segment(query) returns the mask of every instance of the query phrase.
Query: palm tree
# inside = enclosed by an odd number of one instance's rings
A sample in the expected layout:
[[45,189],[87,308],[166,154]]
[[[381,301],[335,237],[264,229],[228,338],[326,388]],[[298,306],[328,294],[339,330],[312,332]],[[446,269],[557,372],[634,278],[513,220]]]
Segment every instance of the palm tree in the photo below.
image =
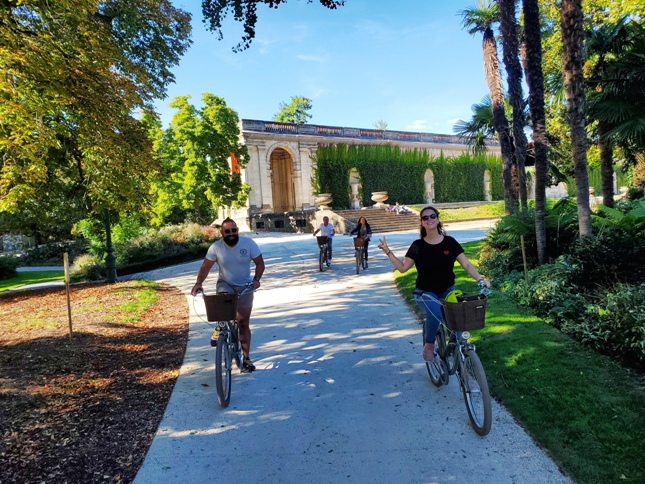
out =
[[461,120],[457,121],[453,127],[453,132],[464,139],[475,155],[483,154],[488,150],[487,141],[497,138],[497,134],[494,127],[493,118],[493,113],[491,105],[491,100],[489,95],[485,95],[479,103],[473,104],[471,108],[473,113],[472,117],[469,121]]
[[645,29],[637,22],[629,21],[627,17],[623,17],[617,23],[605,24],[591,32],[587,41],[588,58],[594,65],[588,82],[592,89],[588,96],[589,108],[588,113],[591,121],[597,121],[597,130],[601,161],[603,205],[613,207],[613,151],[614,145],[622,146],[633,159],[633,152],[645,152],[645,90],[643,86],[645,79]]
[[520,203],[522,208],[527,208],[527,196],[525,162],[527,150],[527,139],[524,131],[525,121],[524,116],[525,102],[523,97],[521,81],[522,77],[522,69],[519,59],[519,46],[515,6],[516,0],[497,0],[500,16],[500,29],[502,34],[503,58],[507,74],[508,91],[512,108],[514,152],[518,173]]
[[578,220],[580,235],[584,237],[592,234],[591,215],[589,200],[589,186],[586,151],[587,147],[585,106],[584,75],[583,71],[584,57],[584,40],[582,0],[562,0],[560,21],[562,34],[564,61],[563,71],[565,86],[568,116],[571,134],[575,181],[576,179]]
[[542,68],[542,56],[538,0],[523,0],[524,29],[525,67],[527,83],[529,88],[529,105],[532,123],[535,164],[535,227],[538,264],[546,263],[547,254],[545,217],[546,213],[546,188],[548,164],[547,155],[548,146],[544,100],[544,78]]
[[492,106],[494,123],[500,144],[503,168],[503,176],[505,192],[505,205],[506,213],[513,213],[517,211],[517,187],[513,182],[514,165],[513,160],[513,150],[509,130],[509,126],[504,109],[504,93],[497,54],[497,48],[492,25],[499,20],[497,5],[489,0],[477,0],[477,6],[463,10],[460,14],[463,18],[462,24],[472,36],[478,33],[483,33],[482,47],[485,75],[489,90]]

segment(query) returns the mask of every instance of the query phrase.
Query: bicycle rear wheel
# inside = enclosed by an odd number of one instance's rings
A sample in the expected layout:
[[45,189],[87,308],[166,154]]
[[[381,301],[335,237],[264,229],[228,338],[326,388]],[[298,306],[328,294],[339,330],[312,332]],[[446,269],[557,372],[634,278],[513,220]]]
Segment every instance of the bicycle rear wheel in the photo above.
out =
[[227,407],[230,402],[232,377],[231,372],[231,361],[229,349],[229,344],[226,333],[220,332],[217,344],[216,353],[216,360],[215,364],[216,374],[216,386],[219,403],[221,407]]
[[464,355],[464,359],[462,373],[462,390],[470,421],[476,433],[481,436],[487,435],[490,431],[492,423],[492,416],[491,399],[485,373],[479,357],[474,350],[467,350]]

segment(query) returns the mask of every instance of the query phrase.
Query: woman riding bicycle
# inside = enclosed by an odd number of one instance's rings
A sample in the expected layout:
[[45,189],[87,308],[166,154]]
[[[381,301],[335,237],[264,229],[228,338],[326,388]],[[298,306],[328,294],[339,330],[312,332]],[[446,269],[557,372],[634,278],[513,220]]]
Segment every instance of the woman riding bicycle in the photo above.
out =
[[372,234],[371,228],[365,217],[361,216],[358,221],[357,225],[350,233],[350,235],[358,235],[356,236],[364,239],[364,250],[365,268],[367,268],[368,252],[368,247],[370,238]]
[[447,235],[439,218],[439,211],[431,205],[423,209],[420,214],[420,239],[414,241],[407,251],[403,261],[399,260],[388,247],[385,238],[381,239],[378,247],[383,250],[392,264],[399,272],[405,273],[415,264],[417,271],[416,288],[414,292],[417,303],[426,313],[425,328],[426,341],[424,341],[423,360],[430,362],[434,361],[434,349],[435,336],[442,321],[442,310],[440,300],[446,297],[455,287],[454,261],[458,261],[465,271],[477,281],[484,281],[488,288],[491,282],[485,280],[467,258],[461,245],[453,238]]

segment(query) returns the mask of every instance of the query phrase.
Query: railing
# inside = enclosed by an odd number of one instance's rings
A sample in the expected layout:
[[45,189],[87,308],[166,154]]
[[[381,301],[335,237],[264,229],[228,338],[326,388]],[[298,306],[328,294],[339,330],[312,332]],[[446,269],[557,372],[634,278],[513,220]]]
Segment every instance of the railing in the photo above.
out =
[[[284,134],[318,136],[323,137],[348,138],[370,140],[399,141],[410,142],[467,145],[466,141],[461,137],[453,135],[396,131],[369,129],[363,129],[343,127],[322,126],[309,124],[301,124],[283,123],[254,120],[242,119],[242,131],[265,132]],[[488,145],[499,146],[498,142],[494,140],[487,140]]]

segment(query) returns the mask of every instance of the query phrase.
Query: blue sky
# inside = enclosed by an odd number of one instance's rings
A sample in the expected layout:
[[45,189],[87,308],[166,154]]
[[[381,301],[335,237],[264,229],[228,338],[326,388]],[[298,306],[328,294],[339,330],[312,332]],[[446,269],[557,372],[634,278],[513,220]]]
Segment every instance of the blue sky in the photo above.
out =
[[335,10],[327,10],[315,0],[310,5],[304,0],[292,0],[276,9],[259,6],[255,40],[246,51],[235,53],[231,50],[241,39],[242,27],[230,18],[225,21],[221,42],[203,26],[200,0],[174,0],[175,5],[193,14],[193,44],[174,71],[177,82],[168,89],[168,98],[155,104],[165,127],[169,124],[174,111],[167,106],[174,96],[190,94],[193,105],[200,106],[202,93],[209,92],[221,97],[244,119],[271,120],[278,111],[280,102],[289,102],[292,96],[305,96],[313,100],[311,124],[368,128],[381,119],[387,122],[388,129],[450,134],[456,119],[470,119],[472,104],[479,102],[487,92],[483,69],[480,35],[473,37],[463,30],[458,12],[475,4],[475,0],[347,0],[345,6]]

